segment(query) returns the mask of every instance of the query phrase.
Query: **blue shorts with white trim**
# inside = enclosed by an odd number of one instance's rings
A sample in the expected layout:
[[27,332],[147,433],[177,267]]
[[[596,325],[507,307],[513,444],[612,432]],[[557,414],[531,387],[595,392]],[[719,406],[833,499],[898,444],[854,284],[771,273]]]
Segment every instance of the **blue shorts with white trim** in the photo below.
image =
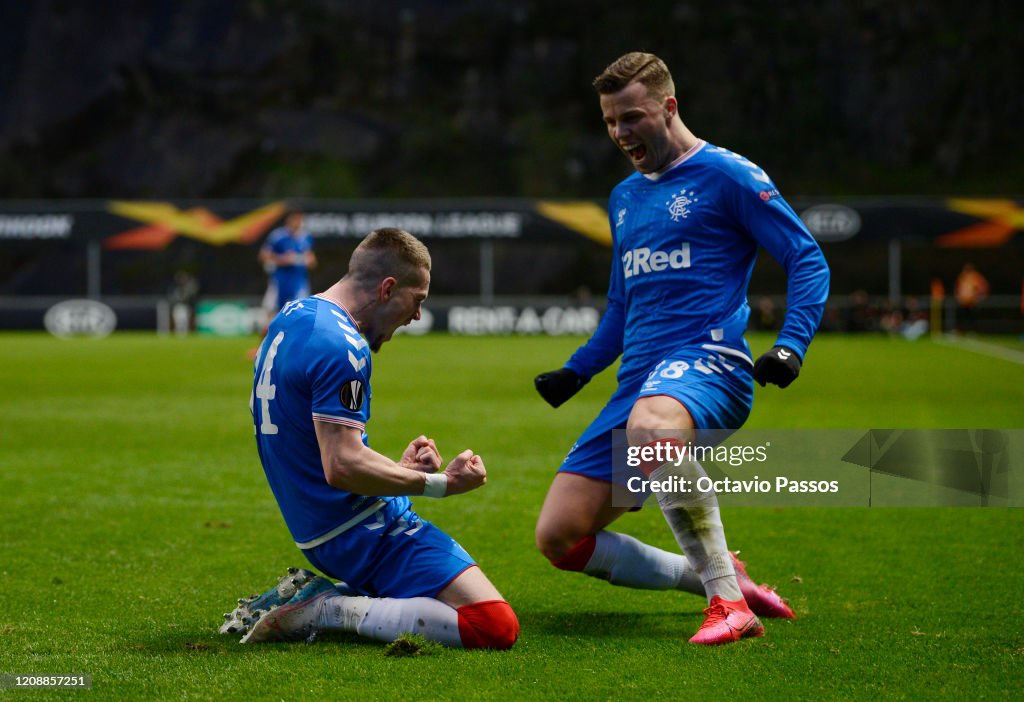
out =
[[573,446],[558,471],[578,474],[608,482],[615,482],[613,475],[613,432],[624,429],[633,406],[640,397],[667,396],[678,400],[689,412],[697,429],[697,442],[718,443],[742,425],[750,414],[753,402],[753,384],[750,361],[745,354],[709,344],[680,347],[655,365],[649,373],[621,383],[606,405]]
[[352,528],[324,543],[302,551],[310,563],[326,575],[343,581],[356,593],[372,597],[410,598],[415,597],[434,597],[464,571],[477,564],[458,543],[435,525],[421,518],[409,508],[401,512],[392,506],[403,501],[393,501]]

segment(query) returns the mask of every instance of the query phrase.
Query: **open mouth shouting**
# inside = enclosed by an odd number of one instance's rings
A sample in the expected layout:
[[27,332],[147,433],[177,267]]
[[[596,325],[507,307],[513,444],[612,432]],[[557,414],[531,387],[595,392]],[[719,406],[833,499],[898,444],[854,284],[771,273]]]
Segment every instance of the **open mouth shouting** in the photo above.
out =
[[632,161],[635,166],[643,161],[647,154],[647,146],[641,143],[635,143],[631,144],[625,144],[621,146],[622,149]]

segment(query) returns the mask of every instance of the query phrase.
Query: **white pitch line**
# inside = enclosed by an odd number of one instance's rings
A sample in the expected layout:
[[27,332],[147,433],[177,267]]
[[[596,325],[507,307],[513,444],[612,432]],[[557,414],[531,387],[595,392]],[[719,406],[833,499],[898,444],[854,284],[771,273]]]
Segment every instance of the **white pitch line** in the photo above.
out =
[[985,342],[975,339],[960,337],[948,335],[935,339],[935,343],[956,348],[960,348],[984,355],[1024,365],[1024,352],[1014,350],[995,344]]

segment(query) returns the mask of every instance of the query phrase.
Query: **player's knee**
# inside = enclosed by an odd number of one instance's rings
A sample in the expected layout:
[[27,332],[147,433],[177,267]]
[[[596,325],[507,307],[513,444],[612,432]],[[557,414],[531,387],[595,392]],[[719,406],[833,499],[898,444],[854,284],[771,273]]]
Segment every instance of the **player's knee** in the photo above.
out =
[[672,398],[659,397],[642,398],[634,405],[627,422],[626,430],[628,443],[637,446],[665,439],[673,439],[685,442],[693,439],[693,421],[686,407]]
[[641,446],[656,441],[669,438],[669,434],[659,416],[653,413],[634,409],[628,421],[626,429],[628,443],[633,446]]
[[555,564],[560,561],[569,553],[580,540],[580,536],[574,530],[570,532],[566,530],[538,524],[535,533],[535,539],[538,550],[551,562]]
[[565,542],[564,538],[550,530],[541,528],[539,525],[535,532],[535,542],[538,550],[550,561],[554,561],[560,558],[571,548],[572,544]]
[[465,649],[484,648],[502,650],[510,649],[515,643],[520,632],[519,622],[511,606],[503,600],[492,600],[462,606],[457,609],[459,632]]

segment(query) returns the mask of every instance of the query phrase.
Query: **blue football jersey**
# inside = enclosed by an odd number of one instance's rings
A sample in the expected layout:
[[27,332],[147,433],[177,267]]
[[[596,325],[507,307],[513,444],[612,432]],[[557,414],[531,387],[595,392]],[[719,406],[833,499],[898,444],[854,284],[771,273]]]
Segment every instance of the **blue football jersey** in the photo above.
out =
[[701,142],[682,161],[656,178],[635,173],[618,184],[610,195],[609,210],[614,252],[606,312],[592,338],[572,356],[567,366],[588,379],[622,356],[619,379],[645,374],[659,361],[681,346],[705,344],[749,361],[750,351],[743,337],[749,316],[746,294],[760,244],[784,267],[788,278],[787,313],[776,343],[790,348],[803,358],[821,319],[829,288],[829,270],[819,246],[763,169],[733,152]]
[[304,288],[308,279],[308,271],[305,262],[305,254],[313,249],[313,237],[305,231],[300,232],[298,236],[293,236],[286,227],[280,227],[270,232],[264,245],[277,255],[283,255],[293,251],[297,256],[297,263],[290,265],[279,265],[274,268],[273,275],[275,282],[281,290],[298,290]]
[[348,312],[334,303],[314,297],[288,303],[274,319],[256,357],[251,403],[258,451],[266,476],[294,540],[301,545],[368,515],[394,501],[404,501],[401,512],[410,505],[407,497],[375,497],[358,495],[330,486],[326,481],[313,421],[335,423],[361,430],[366,443],[365,428],[370,416],[371,353],[368,345]]

